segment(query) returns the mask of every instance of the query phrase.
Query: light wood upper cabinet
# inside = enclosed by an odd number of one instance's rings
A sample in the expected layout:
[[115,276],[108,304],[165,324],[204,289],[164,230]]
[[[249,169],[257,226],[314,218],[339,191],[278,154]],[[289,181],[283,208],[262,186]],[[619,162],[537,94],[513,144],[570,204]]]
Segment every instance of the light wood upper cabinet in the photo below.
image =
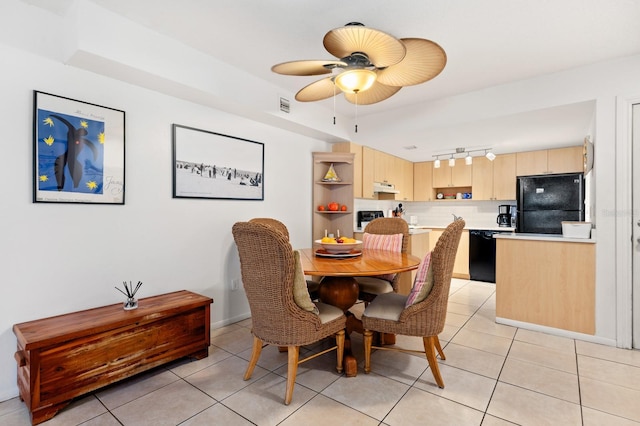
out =
[[377,198],[373,190],[374,176],[374,158],[375,150],[372,149],[365,146],[363,146],[362,151],[362,198],[371,199]]
[[433,167],[433,178],[432,180],[433,184],[433,188],[445,188],[451,186],[451,168],[447,165],[446,161],[442,161],[440,167],[438,168]]
[[492,200],[494,197],[494,176],[493,178],[494,169],[493,162],[484,157],[477,157],[473,159],[472,172],[472,198],[475,200]]
[[434,199],[433,182],[433,162],[429,161],[430,162],[419,162],[413,164],[413,188],[414,194],[413,201],[430,201]]
[[472,197],[476,200],[515,200],[516,178],[516,154],[506,154],[496,156],[495,160],[491,161],[484,157],[475,157],[473,161],[472,190]]
[[453,187],[466,187],[472,185],[472,167],[467,165],[459,159],[454,167],[451,167],[451,182]]
[[380,151],[374,150],[374,181],[376,182],[396,184],[398,183],[394,181],[396,169],[394,162],[395,157]]
[[414,201],[414,167],[412,162],[403,159],[397,158],[396,161],[400,172],[400,176],[398,182],[400,193],[396,195],[396,200],[409,201]]
[[458,159],[454,167],[448,166],[447,160],[441,161],[441,167],[437,168],[433,167],[433,187],[436,188],[461,187],[470,187],[472,184],[472,167],[467,165]]
[[392,194],[385,194],[393,197],[384,199],[391,199],[409,201],[413,200],[413,163],[395,156],[363,146],[362,149],[362,187],[361,198],[378,199],[379,195],[373,192],[373,186],[374,182],[386,183],[393,184],[399,192],[394,198]]
[[583,172],[583,159],[582,146],[571,147],[538,151],[520,152],[516,154],[516,171],[518,176],[580,172]]
[[550,173],[578,173],[584,171],[584,165],[583,146],[571,147],[548,150],[548,168]]
[[496,156],[496,158],[493,162],[493,195],[495,200],[516,200],[516,154],[504,154]]

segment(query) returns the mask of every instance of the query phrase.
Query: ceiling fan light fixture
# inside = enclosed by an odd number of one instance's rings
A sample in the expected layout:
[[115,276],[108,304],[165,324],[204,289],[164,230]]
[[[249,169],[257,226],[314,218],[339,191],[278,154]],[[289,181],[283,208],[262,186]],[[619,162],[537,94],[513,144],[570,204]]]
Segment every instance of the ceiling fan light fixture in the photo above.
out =
[[335,77],[334,82],[336,86],[346,93],[357,93],[365,91],[370,88],[376,82],[376,73],[367,69],[353,69],[351,70],[347,70],[342,72]]

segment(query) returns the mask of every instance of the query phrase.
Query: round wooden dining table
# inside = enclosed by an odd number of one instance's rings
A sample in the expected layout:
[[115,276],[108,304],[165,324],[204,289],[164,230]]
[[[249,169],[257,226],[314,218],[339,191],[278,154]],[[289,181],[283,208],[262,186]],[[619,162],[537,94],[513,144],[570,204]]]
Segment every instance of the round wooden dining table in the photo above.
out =
[[[378,250],[362,249],[360,254],[356,256],[342,256],[328,257],[316,255],[316,249],[310,248],[299,250],[303,272],[307,275],[321,278],[318,294],[321,301],[335,306],[343,310],[347,316],[347,336],[354,331],[362,333],[362,322],[348,311],[358,300],[359,288],[355,277],[362,276],[374,276],[406,272],[418,268],[422,259],[409,254]],[[350,341],[345,342],[344,370],[347,377],[357,376],[357,363],[350,350]]]
[[300,250],[302,267],[305,275],[323,277],[319,291],[320,299],[324,302],[339,307],[345,312],[356,303],[358,295],[358,287],[354,277],[363,276],[373,276],[400,273],[417,269],[422,259],[409,254],[378,250],[362,249],[360,255],[349,257],[326,257],[316,255],[316,249],[309,248]]

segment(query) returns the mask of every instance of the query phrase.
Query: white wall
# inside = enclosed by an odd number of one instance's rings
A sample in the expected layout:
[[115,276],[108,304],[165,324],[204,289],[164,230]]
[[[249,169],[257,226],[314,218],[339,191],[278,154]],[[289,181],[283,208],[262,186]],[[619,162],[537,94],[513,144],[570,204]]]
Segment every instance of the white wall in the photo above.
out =
[[[17,395],[15,362],[13,356],[16,344],[11,325],[21,322],[122,301],[122,296],[113,288],[124,280],[143,281],[140,298],[185,288],[214,298],[211,319],[213,327],[248,317],[249,311],[243,291],[229,291],[231,280],[239,277],[239,265],[230,230],[234,222],[258,216],[278,217],[290,227],[293,245],[306,246],[311,234],[311,152],[329,150],[326,143],[301,136],[74,68],[0,44],[2,67],[0,114],[3,124],[3,148],[0,180],[3,184],[2,218],[0,225],[2,264],[0,271],[0,401]],[[32,203],[32,122],[34,89],[122,110],[126,112],[126,184],[125,205],[93,205]],[[265,201],[172,199],[172,188],[171,123],[177,123],[265,143]]]

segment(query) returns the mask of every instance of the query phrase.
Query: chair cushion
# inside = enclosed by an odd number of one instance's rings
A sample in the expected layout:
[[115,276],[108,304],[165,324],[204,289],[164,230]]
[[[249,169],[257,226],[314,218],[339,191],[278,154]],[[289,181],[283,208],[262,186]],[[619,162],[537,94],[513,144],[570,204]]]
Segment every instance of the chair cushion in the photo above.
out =
[[[364,232],[363,237],[363,248],[366,249],[385,250],[395,252],[402,252],[403,233],[395,234],[373,234]],[[387,274],[383,275],[379,275],[378,278],[391,282],[395,279],[395,274]]]
[[295,267],[293,289],[293,295],[295,303],[302,309],[318,314],[318,308],[312,301],[307,286],[307,282],[302,267],[300,259],[300,254],[298,251],[294,251],[294,257]]
[[344,316],[344,312],[340,309],[332,305],[327,304],[320,302],[316,303],[321,323],[326,323],[334,320],[343,316]]
[[359,291],[366,293],[378,295],[381,294],[392,292],[393,288],[389,281],[376,277],[367,277],[357,277],[355,278],[358,283]]
[[428,252],[427,254],[420,264],[417,271],[412,289],[406,301],[406,305],[407,307],[413,304],[418,303],[424,300],[430,292],[433,285],[433,269],[431,263],[431,252]]
[[395,234],[373,234],[365,232],[363,236],[363,248],[368,249],[384,250],[396,252],[400,252],[402,249],[403,233]]
[[396,293],[386,293],[376,297],[365,309],[363,315],[367,317],[398,321],[401,313],[405,308],[407,296]]

